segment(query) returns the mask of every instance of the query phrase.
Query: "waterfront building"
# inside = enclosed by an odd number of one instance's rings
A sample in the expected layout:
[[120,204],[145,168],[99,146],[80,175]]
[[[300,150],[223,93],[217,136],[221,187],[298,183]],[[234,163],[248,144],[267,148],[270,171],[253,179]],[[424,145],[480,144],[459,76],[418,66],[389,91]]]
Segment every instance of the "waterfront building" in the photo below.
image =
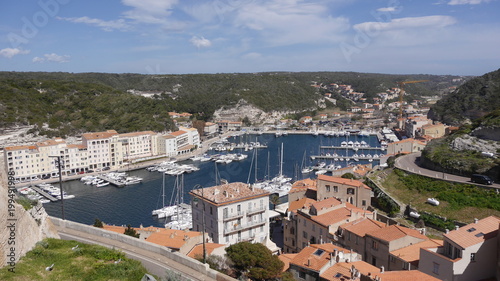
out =
[[422,151],[425,147],[425,143],[422,142],[418,140],[416,140],[412,138],[408,138],[403,140],[389,143],[387,147],[387,154],[389,155],[393,155],[401,153],[412,153]]
[[247,184],[239,182],[235,182],[211,187],[197,189],[193,190],[189,193],[192,197],[192,209],[193,231],[205,231],[214,243],[219,243],[229,245],[244,241],[258,242],[264,244],[274,252],[279,251],[274,243],[269,240],[269,192],[257,188],[253,188]]
[[123,161],[122,153],[117,153],[122,151],[122,143],[118,141],[118,133],[114,130],[109,130],[104,132],[86,133],[82,135],[82,144],[87,147],[89,167],[89,169],[100,169],[106,167],[112,167],[117,165],[121,165]]
[[359,208],[366,208],[371,204],[372,189],[360,181],[351,179],[347,179],[339,177],[335,177],[324,175],[318,175],[317,186],[317,196],[316,200],[320,201],[325,199],[334,197],[338,199],[342,202],[348,202]]
[[142,132],[138,132],[126,133],[118,135],[118,141],[123,147],[122,151],[122,155],[125,161],[129,161],[133,159],[145,158],[150,157],[154,155],[153,151],[156,146],[156,142],[153,142],[153,137],[157,134],[151,131],[144,131]]

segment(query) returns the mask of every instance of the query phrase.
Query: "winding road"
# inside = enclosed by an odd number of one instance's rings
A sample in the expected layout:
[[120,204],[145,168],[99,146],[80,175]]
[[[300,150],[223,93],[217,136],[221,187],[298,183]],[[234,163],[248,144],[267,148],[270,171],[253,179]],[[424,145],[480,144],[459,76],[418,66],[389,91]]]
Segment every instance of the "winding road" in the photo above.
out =
[[492,185],[485,185],[471,182],[469,177],[465,177],[436,171],[425,168],[419,166],[420,156],[421,158],[421,151],[416,153],[409,154],[398,157],[395,162],[395,167],[408,172],[432,178],[439,179],[452,182],[472,184],[482,187],[500,189],[500,184],[496,183]]

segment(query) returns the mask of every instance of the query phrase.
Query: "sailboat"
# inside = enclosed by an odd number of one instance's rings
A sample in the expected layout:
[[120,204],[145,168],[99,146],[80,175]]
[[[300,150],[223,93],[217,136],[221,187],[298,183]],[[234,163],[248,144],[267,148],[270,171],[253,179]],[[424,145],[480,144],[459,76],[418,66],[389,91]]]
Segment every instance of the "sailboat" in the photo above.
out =
[[306,151],[304,151],[304,153],[302,161],[301,170],[302,174],[307,174],[312,172],[314,170],[309,166],[305,166],[306,158]]

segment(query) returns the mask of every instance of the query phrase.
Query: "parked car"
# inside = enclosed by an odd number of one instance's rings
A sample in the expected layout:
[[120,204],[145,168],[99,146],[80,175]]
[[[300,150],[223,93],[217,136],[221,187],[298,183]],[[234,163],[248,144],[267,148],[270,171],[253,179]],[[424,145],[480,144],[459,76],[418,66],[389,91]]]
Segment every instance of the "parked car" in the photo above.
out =
[[103,170],[102,171],[110,170],[110,167],[105,167],[101,169]]
[[471,177],[471,182],[476,183],[484,184],[488,185],[492,185],[493,183],[493,181],[488,176],[479,174],[473,174]]

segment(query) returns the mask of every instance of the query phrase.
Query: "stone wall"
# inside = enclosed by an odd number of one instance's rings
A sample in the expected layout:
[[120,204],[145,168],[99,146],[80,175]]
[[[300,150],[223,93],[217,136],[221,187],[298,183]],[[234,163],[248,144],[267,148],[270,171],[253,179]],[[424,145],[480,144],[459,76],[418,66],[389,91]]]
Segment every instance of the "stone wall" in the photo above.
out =
[[20,205],[16,203],[10,202],[8,180],[4,167],[3,160],[3,155],[0,155],[0,219],[0,266],[10,265],[11,266],[35,246],[36,243],[47,237],[55,238],[59,238],[56,230],[49,219],[47,214],[40,203],[27,211]]

